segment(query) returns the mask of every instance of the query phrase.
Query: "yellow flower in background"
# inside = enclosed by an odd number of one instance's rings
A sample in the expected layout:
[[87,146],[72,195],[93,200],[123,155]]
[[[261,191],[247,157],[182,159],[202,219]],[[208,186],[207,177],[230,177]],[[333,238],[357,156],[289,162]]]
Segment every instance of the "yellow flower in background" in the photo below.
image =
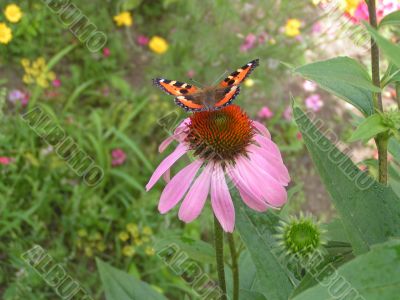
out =
[[158,54],[162,54],[166,52],[168,49],[168,45],[167,41],[163,38],[159,36],[154,36],[150,39],[149,44],[149,48],[154,52]]
[[292,18],[294,19],[288,19],[288,20],[285,26],[285,34],[290,37],[295,37],[299,35],[300,33],[301,21],[298,19]]
[[11,23],[15,23],[19,22],[23,15],[21,10],[20,7],[15,4],[10,4],[8,5],[7,5],[4,11],[5,16],[9,22],[10,21]]
[[84,229],[80,229],[78,232],[78,236],[82,237],[86,237],[87,235],[87,231]]
[[134,237],[138,237],[139,235],[139,230],[137,225],[133,223],[130,223],[126,225],[126,230]]
[[133,20],[130,12],[126,11],[124,11],[119,14],[115,16],[114,15],[114,20],[117,25],[118,26],[122,27],[123,26],[129,27],[130,26],[133,24]]
[[247,87],[253,87],[254,85],[254,80],[252,79],[247,79],[244,81],[244,85]]
[[353,16],[355,11],[359,5],[362,0],[344,0],[342,4],[344,7],[345,12],[352,16]]
[[0,43],[4,44],[8,44],[12,39],[12,32],[10,28],[4,23],[0,23]]
[[152,229],[148,226],[145,226],[142,231],[143,234],[146,235],[152,235],[153,233]]
[[135,248],[132,246],[124,246],[122,250],[122,253],[124,256],[131,257],[135,254]]
[[49,85],[49,81],[52,81],[57,78],[55,72],[49,71],[45,59],[41,57],[32,62],[25,58],[21,60],[21,64],[25,71],[23,78],[23,82],[27,84],[36,84],[43,88],[47,88]]
[[127,232],[123,231],[124,232],[120,232],[119,235],[119,239],[124,242],[128,240],[129,238],[129,236]]
[[145,248],[145,254],[149,256],[153,256],[155,253],[155,251],[153,247],[152,247],[149,246]]

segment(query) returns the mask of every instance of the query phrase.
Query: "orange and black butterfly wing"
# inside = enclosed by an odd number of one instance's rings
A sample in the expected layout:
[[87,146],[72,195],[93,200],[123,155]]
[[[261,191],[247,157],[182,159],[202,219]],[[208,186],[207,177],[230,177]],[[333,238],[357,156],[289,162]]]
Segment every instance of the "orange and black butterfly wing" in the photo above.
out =
[[220,88],[217,88],[215,92],[215,100],[214,109],[220,109],[227,106],[231,104],[234,99],[236,98],[240,91],[240,87],[236,85],[232,85],[232,86]]
[[222,81],[219,84],[220,87],[226,87],[234,85],[238,85],[244,81],[259,64],[259,59],[255,59],[233,72],[226,78]]
[[187,111],[201,111],[206,109],[202,101],[202,94],[201,89],[193,85],[188,84],[183,82],[169,80],[161,78],[153,79],[153,83],[168,94],[176,96],[175,101],[176,104],[181,107]]

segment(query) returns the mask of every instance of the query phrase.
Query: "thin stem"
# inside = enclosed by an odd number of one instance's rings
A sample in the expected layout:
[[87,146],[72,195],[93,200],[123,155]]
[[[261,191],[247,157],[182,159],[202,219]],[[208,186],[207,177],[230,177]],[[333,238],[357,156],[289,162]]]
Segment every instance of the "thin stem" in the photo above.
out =
[[[375,139],[378,150],[379,179],[379,182],[383,184],[387,184],[387,141],[387,136],[384,134],[379,134]],[[373,84],[379,88],[381,87],[380,76],[379,50],[378,46],[375,41],[371,37],[371,60],[372,76]],[[369,16],[370,23],[372,27],[377,28],[376,0],[366,0],[367,6],[368,6]],[[374,108],[379,111],[383,111],[382,97],[381,93],[374,93],[373,96],[374,104]]]
[[219,299],[223,300],[227,300],[226,295],[226,285],[224,267],[223,243],[223,231],[219,222],[215,216],[214,217],[214,240],[215,244],[216,258],[218,277],[219,285],[223,293],[222,297]]
[[239,271],[237,259],[237,254],[234,239],[233,234],[228,234],[228,239],[231,257],[232,265],[233,288],[233,300],[238,300],[239,298]]
[[399,111],[400,109],[400,83],[398,82],[397,81],[395,86],[396,90],[396,99]]

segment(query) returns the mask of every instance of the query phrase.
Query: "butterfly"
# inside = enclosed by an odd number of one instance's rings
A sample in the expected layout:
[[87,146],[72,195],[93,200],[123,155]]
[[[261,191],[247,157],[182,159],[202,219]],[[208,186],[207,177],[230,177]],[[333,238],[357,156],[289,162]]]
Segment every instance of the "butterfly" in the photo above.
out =
[[175,103],[187,111],[195,112],[204,111],[217,110],[230,105],[240,92],[240,88],[239,86],[247,77],[259,64],[259,59],[255,59],[233,72],[231,74],[218,84],[210,87],[200,88],[190,84],[178,81],[174,81],[161,78],[153,79],[153,83],[168,94],[175,96]]

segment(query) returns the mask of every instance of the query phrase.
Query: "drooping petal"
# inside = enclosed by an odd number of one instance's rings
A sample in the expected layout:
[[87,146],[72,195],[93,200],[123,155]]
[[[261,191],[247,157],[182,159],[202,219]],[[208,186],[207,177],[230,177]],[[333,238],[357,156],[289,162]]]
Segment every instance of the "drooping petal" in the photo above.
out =
[[258,164],[251,163],[251,161],[246,158],[242,159],[244,167],[246,168],[250,178],[253,180],[248,183],[252,185],[252,189],[257,189],[260,185],[263,198],[267,203],[274,207],[280,207],[287,202],[287,193],[285,189],[277,180],[267,173],[262,171]]
[[186,118],[186,119],[182,121],[176,129],[175,128],[174,134],[165,139],[159,146],[159,152],[161,153],[175,140],[182,142],[186,136],[186,135],[184,132],[190,122],[190,118]]
[[282,157],[278,147],[271,139],[269,139],[262,135],[256,134],[254,137],[258,144],[266,150],[272,155],[278,159],[280,159],[282,162]]
[[163,214],[166,213],[174,207],[182,198],[189,188],[192,182],[203,162],[199,160],[196,160],[190,164],[177,173],[167,185],[163,191],[161,195],[160,200],[158,206],[159,211]]
[[290,176],[288,171],[285,165],[281,162],[275,159],[269,159],[267,151],[255,145],[248,145],[249,156],[251,161],[258,165],[263,172],[267,172],[273,177],[277,179],[282,185],[287,186],[290,181]]
[[158,149],[161,154],[175,139],[176,141],[176,136],[174,135],[167,137],[159,146],[159,149]]
[[271,139],[271,135],[267,128],[261,123],[257,121],[253,120],[252,123],[255,128],[263,135],[268,138]]
[[224,172],[220,164],[215,164],[215,166],[211,181],[211,202],[213,210],[215,215],[222,227],[225,232],[233,232],[234,228],[235,220],[235,212],[231,196],[225,179]]
[[203,171],[195,181],[183,201],[178,214],[179,219],[187,223],[192,221],[198,217],[201,212],[203,208],[209,192],[211,177],[212,175],[213,163],[209,163]]
[[179,144],[175,150],[168,156],[163,160],[154,172],[146,186],[146,190],[149,191],[164,173],[178,160],[181,156],[187,152],[187,146],[183,144]]
[[171,169],[168,169],[162,176],[165,182],[168,183],[170,182],[171,178]]
[[257,211],[261,212],[266,210],[268,206],[266,202],[263,199],[261,193],[257,186],[252,191],[251,187],[255,184],[251,185],[249,184],[250,178],[247,178],[247,174],[240,160],[238,160],[235,166],[227,166],[227,172],[229,176],[237,188],[244,202],[251,208]]

